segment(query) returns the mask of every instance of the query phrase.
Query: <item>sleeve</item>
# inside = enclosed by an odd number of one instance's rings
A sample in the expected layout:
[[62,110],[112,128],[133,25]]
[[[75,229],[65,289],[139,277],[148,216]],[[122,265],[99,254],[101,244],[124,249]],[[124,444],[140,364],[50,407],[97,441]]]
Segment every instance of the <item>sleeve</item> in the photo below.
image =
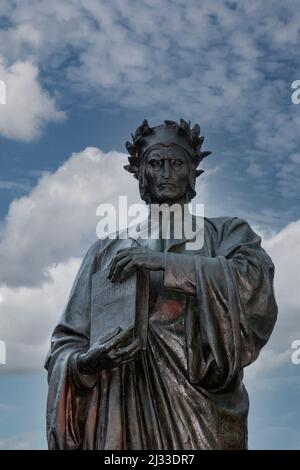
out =
[[215,257],[206,257],[198,255],[185,255],[181,262],[181,254],[172,253],[172,257],[166,259],[165,286],[181,290],[187,294],[196,294],[197,300],[196,307],[187,308],[185,321],[186,333],[186,349],[189,377],[191,381],[213,392],[222,391],[231,386],[238,377],[242,369],[256,360],[262,347],[266,344],[275,324],[277,316],[277,306],[273,288],[274,266],[270,258],[261,246],[261,239],[243,219],[233,218],[227,220],[219,231],[219,239],[217,243],[217,252]]
[[89,345],[91,279],[96,267],[97,255],[99,248],[99,240],[87,251],[73,285],[67,304],[60,321],[53,333],[51,340],[51,347],[44,366],[48,371],[48,381],[49,387],[47,405],[47,435],[49,449],[75,449],[81,446],[81,429],[86,419],[86,414],[90,406],[86,406],[93,400],[94,387],[99,377],[81,375],[77,368],[77,357],[79,353],[88,349]]
[[186,294],[196,295],[197,290],[196,287],[196,272],[194,258],[192,255],[188,255],[175,253],[166,252],[164,270],[164,287],[181,291]]

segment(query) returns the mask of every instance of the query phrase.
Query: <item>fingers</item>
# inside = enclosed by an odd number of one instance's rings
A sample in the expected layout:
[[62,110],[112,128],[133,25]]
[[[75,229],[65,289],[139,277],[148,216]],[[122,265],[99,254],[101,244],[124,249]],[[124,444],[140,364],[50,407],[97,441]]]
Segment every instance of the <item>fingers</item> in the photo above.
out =
[[126,279],[134,272],[136,268],[136,264],[134,261],[130,261],[122,270],[120,274],[119,275],[119,279],[118,277],[119,282],[123,282]]
[[108,353],[108,358],[112,360],[114,364],[118,364],[131,361],[142,348],[142,343],[141,338],[137,337],[130,345],[114,350],[113,350]]
[[133,334],[133,329],[127,329],[118,334],[118,341],[114,338],[103,345],[98,346],[88,353],[86,353],[89,357],[82,361],[84,367],[83,371],[89,371],[89,373],[93,373],[99,370],[105,369],[109,369],[112,367],[122,365],[131,362],[137,354],[142,348],[142,341],[140,337],[137,338],[129,344],[123,347],[118,347],[119,343],[123,341]]
[[122,259],[125,257],[130,255],[128,247],[124,249],[121,249],[117,251],[117,253],[113,258],[109,265],[110,269],[108,277],[110,277],[114,269],[116,264]]
[[[132,259],[134,255],[144,255],[146,251],[150,251],[144,248],[138,247],[132,247],[128,248],[119,249],[109,265],[109,269],[108,278],[113,282],[115,282],[119,276],[120,273],[129,261],[128,259]],[[125,278],[129,276],[127,273],[124,277]],[[130,272],[131,274],[132,270],[131,268]]]
[[130,255],[132,253],[137,253],[145,251],[145,249],[144,247],[140,247],[132,246],[134,247],[130,247],[117,250],[116,254],[120,254],[127,253],[125,254]]
[[101,353],[106,353],[110,351],[112,349],[117,347],[120,343],[128,341],[131,338],[133,334],[133,330],[132,328],[124,330],[120,329],[121,332],[116,335],[110,340],[104,344],[99,345],[99,349],[101,350]]
[[117,262],[114,266],[113,270],[109,272],[111,272],[110,278],[111,282],[115,282],[118,278],[124,267],[131,261],[131,257],[127,256],[126,257]]

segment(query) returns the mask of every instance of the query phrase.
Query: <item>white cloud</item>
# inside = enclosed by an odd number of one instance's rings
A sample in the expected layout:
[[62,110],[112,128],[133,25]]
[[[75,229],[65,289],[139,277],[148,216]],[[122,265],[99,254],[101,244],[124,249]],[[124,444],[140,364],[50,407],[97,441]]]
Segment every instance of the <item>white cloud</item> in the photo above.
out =
[[253,161],[251,161],[248,168],[246,170],[248,174],[257,178],[261,178],[264,174],[260,165]]
[[298,198],[300,190],[300,166],[295,157],[295,154],[293,154],[292,162],[286,162],[280,169],[277,174],[279,179],[279,183],[278,187],[283,197],[289,198],[290,201]]
[[245,382],[250,384],[254,388],[254,381],[259,382],[262,377],[264,376],[268,378],[272,377],[272,372],[282,366],[286,366],[290,362],[291,356],[291,352],[289,349],[280,352],[276,352],[268,347],[262,351],[257,361],[250,366],[245,369]]
[[23,450],[34,449],[35,447],[34,443],[38,435],[35,433],[27,432],[16,436],[1,438],[0,439],[0,450]]
[[83,151],[73,155],[53,174],[44,174],[39,180],[35,188],[27,195],[13,201],[10,206],[0,241],[0,284],[19,286],[37,285],[49,279],[50,273],[48,268],[55,263],[59,263],[68,259],[73,256],[81,256],[88,243],[96,238],[96,225],[99,220],[96,216],[96,207],[103,202],[108,202],[117,205],[117,195],[128,195],[128,200],[132,202],[139,200],[138,183],[123,169],[123,165],[127,163],[126,155],[116,152],[110,152],[106,154],[95,148],[88,148]]
[[28,182],[24,181],[22,182],[7,180],[1,180],[0,178],[0,190],[5,191],[18,191],[27,192],[30,190],[30,186]]
[[300,164],[300,154],[298,153],[294,153],[290,155],[290,159],[295,163]]
[[279,307],[279,314],[277,326],[274,332],[271,344],[282,343],[286,344],[287,348],[291,346],[293,339],[300,339],[300,292],[299,288],[300,274],[300,221],[298,220],[289,224],[274,237],[270,240],[265,240],[265,247],[271,255],[275,265],[275,279],[274,283]]
[[295,339],[300,339],[300,291],[299,287],[300,277],[300,220],[289,224],[277,234],[269,239],[265,239],[263,243],[264,247],[271,257],[275,266],[274,289],[278,307],[278,319],[269,343],[262,352],[258,360],[246,370],[246,377],[250,380],[270,372],[282,366],[286,366],[291,365],[292,343]]
[[49,345],[49,337],[66,303],[74,279],[80,264],[81,259],[71,258],[67,262],[63,262],[49,268],[52,281],[47,283],[40,287],[22,287],[18,288],[0,287],[0,293],[2,301],[0,305],[0,322],[1,340],[6,342],[6,365],[2,367],[3,372],[10,370],[19,370],[42,369]]
[[[272,152],[277,151],[280,158],[282,150],[295,151],[299,143],[298,129],[300,116],[294,105],[286,106],[290,83],[294,77],[287,77],[288,68],[283,68],[280,80],[272,78],[276,67],[285,62],[287,46],[294,45],[297,37],[300,14],[293,0],[285,1],[285,12],[283,16],[280,6],[274,0],[265,4],[257,0],[253,0],[250,4],[218,1],[188,2],[178,1],[174,3],[171,14],[168,3],[162,1],[136,0],[105,1],[87,0],[83,3],[78,0],[54,1],[41,0],[15,1],[13,7],[8,0],[3,2],[3,15],[7,14],[10,24],[0,32],[2,54],[12,62],[34,60],[46,71],[58,73],[56,82],[51,78],[52,86],[56,89],[67,89],[100,102],[102,106],[111,103],[135,109],[143,108],[155,118],[168,115],[182,115],[220,129],[232,132],[245,128],[252,144]],[[297,66],[298,60],[296,48],[289,48],[289,61]]]
[[17,140],[29,141],[37,137],[45,124],[51,121],[58,121],[64,119],[65,116],[63,112],[57,110],[54,99],[50,97],[46,91],[42,89],[38,81],[38,67],[30,60],[16,62],[8,68],[0,55],[0,76],[6,85],[6,104],[0,107],[0,135]]

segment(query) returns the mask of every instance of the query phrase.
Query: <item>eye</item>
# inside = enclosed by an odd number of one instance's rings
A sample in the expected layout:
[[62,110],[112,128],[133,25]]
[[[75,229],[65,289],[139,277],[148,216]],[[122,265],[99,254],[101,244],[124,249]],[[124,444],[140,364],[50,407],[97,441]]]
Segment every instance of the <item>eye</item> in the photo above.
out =
[[182,166],[183,165],[183,161],[179,159],[172,159],[171,161],[171,165],[176,168],[178,168]]
[[161,167],[162,165],[162,161],[157,159],[153,159],[149,161],[149,164],[152,168],[157,169]]

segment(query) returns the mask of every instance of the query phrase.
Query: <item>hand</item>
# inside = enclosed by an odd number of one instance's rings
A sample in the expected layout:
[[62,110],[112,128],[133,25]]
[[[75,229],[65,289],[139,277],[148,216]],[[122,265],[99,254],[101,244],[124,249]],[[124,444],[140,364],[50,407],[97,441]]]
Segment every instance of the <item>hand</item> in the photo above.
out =
[[137,269],[160,270],[164,270],[164,260],[165,254],[141,247],[132,247],[129,248],[118,250],[110,264],[110,270],[107,278],[113,282],[117,281],[122,282],[127,278]]
[[103,338],[100,343],[95,343],[86,353],[82,353],[78,356],[77,363],[79,372],[83,374],[94,374],[104,369],[110,369],[127,363],[133,360],[137,353],[141,350],[142,346],[141,338],[136,338],[131,343],[126,344],[132,335],[132,329],[128,330],[123,330],[119,327],[108,336],[107,340],[103,344]]

